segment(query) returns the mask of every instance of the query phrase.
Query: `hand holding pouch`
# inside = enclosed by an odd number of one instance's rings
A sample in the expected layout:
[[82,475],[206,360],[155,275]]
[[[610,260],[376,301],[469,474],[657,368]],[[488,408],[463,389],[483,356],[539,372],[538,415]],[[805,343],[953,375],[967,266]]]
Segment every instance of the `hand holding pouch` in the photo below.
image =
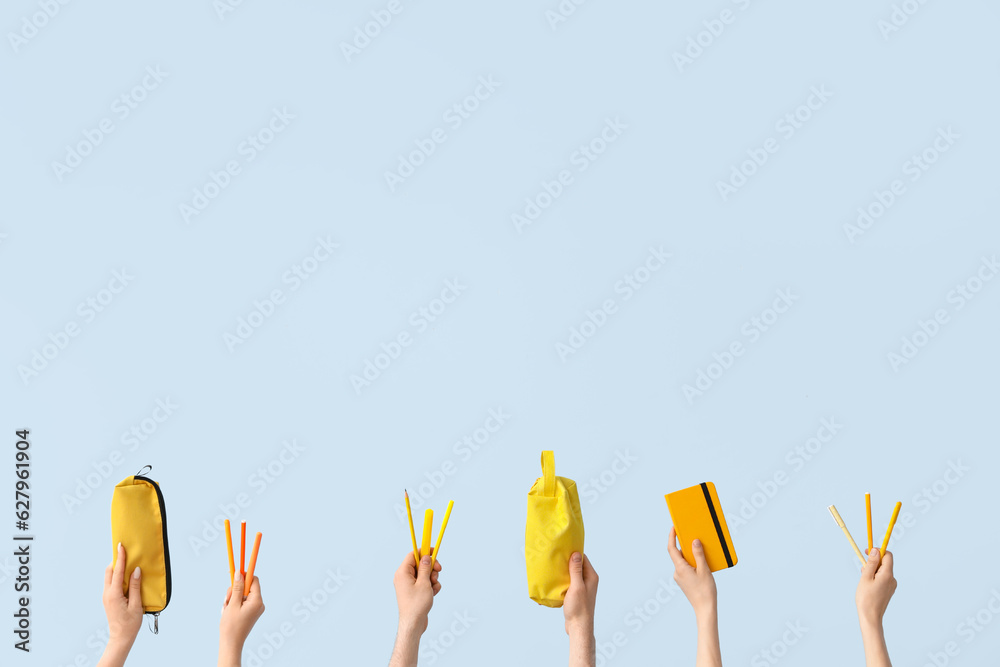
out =
[[112,529],[113,563],[118,560],[117,544],[122,543],[126,553],[126,569],[123,588],[127,595],[132,572],[136,566],[141,568],[141,591],[144,613],[159,614],[168,604],[171,592],[171,581],[165,506],[158,484],[150,479],[137,475],[126,478],[115,487],[112,500]]
[[572,552],[584,552],[584,526],[576,483],[570,479],[556,476],[554,470],[554,452],[543,450],[541,458],[543,476],[537,479],[528,494],[525,552],[529,597],[539,604],[550,607],[561,607],[570,584],[569,563]]

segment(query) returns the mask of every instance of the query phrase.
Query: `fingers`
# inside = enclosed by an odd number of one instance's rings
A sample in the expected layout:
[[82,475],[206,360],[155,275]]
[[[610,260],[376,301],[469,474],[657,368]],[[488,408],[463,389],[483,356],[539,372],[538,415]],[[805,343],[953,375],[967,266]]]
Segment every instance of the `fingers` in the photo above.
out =
[[140,567],[136,567],[133,571],[129,585],[128,602],[129,611],[141,613],[143,608],[141,590],[141,572]]
[[227,607],[233,607],[238,608],[242,606],[243,601],[243,597],[242,593],[244,589],[245,582],[244,575],[238,570],[235,572],[233,584],[231,588],[229,599],[227,603]]
[[884,557],[881,560],[881,565],[877,570],[876,576],[884,576],[893,577],[893,567],[894,559],[892,553],[887,550]]
[[583,586],[584,582],[584,571],[583,556],[578,552],[574,552],[571,556],[569,564],[570,584],[570,588],[573,589]]
[[696,562],[696,571],[700,574],[710,571],[705,554],[704,548],[699,538],[692,541],[692,550],[694,558]]
[[436,595],[441,589],[441,584],[436,582],[432,583],[432,590],[434,595]]
[[259,577],[255,576],[252,581],[247,601],[256,600],[262,600],[259,579]]
[[864,579],[873,580],[876,572],[879,568],[880,560],[880,550],[877,548],[873,548],[869,551],[868,558],[862,570],[862,578]]
[[584,553],[583,558],[583,573],[584,581],[589,584],[597,582],[598,576],[588,557]]
[[415,568],[414,561],[414,553],[411,551],[406,554],[403,560],[401,567],[408,564],[411,568]]
[[417,579],[418,581],[426,579],[429,582],[431,572],[432,568],[430,555],[426,555],[421,558],[419,568],[417,572]]
[[109,564],[105,571],[104,584],[104,588],[107,589],[111,586],[114,567],[113,564]]
[[124,596],[123,588],[124,576],[126,561],[126,554],[123,546],[119,542],[117,557],[112,576],[111,585],[117,589],[119,595]]
[[680,565],[688,566],[676,544],[677,536],[675,528],[672,526],[669,534],[668,547],[668,552],[676,570],[682,566]]

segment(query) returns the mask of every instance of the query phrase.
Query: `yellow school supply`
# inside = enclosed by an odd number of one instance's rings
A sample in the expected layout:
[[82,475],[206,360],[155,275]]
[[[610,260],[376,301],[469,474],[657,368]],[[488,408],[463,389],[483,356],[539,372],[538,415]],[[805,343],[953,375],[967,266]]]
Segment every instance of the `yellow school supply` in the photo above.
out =
[[707,482],[665,495],[666,502],[680,543],[682,554],[689,565],[697,566],[690,546],[695,538],[699,539],[703,546],[707,562],[711,571],[716,571],[734,566],[738,561],[714,483]]
[[540,605],[551,607],[561,607],[570,584],[569,561],[573,552],[584,553],[584,525],[576,483],[571,479],[555,476],[554,455],[553,451],[542,451],[541,462],[543,476],[537,479],[528,494],[525,542],[525,555],[529,597]]

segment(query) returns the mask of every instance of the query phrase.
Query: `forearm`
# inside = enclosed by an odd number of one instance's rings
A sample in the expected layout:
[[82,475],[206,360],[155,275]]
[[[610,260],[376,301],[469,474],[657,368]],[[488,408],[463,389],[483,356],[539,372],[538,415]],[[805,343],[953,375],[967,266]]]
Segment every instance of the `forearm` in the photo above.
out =
[[869,621],[861,620],[861,630],[867,667],[891,667],[891,664],[884,636],[884,632],[881,622],[877,621]]
[[131,648],[131,642],[128,643],[111,640],[106,646],[102,656],[98,662],[96,667],[123,667],[125,663]]
[[394,647],[389,667],[416,667],[418,659],[419,640],[422,634],[415,624],[405,622],[401,620],[398,628]]
[[595,667],[596,663],[596,641],[593,631],[593,625],[579,627],[572,630],[569,634],[570,643],[569,658],[569,667]]
[[697,648],[696,667],[722,667],[721,651],[718,626],[718,616],[717,607],[713,606],[697,614]]

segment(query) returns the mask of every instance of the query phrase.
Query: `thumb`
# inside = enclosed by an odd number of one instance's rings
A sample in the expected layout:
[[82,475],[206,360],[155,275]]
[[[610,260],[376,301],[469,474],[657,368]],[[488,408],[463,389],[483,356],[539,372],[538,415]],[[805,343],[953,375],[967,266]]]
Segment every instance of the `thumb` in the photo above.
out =
[[243,600],[243,594],[245,583],[244,575],[238,570],[235,572],[229,600],[227,607],[231,607],[235,606],[237,609],[242,606]]
[[709,566],[708,566],[703,545],[699,539],[694,539],[692,543],[692,551],[696,564],[696,570],[699,574],[705,572],[709,571]]
[[134,570],[131,576],[131,580],[129,584],[128,603],[128,607],[130,611],[137,611],[141,612],[143,608],[142,602],[141,585],[141,568],[137,566]]
[[569,564],[569,572],[571,581],[570,586],[572,588],[581,587],[583,584],[583,556],[578,552],[574,552],[571,556]]
[[881,558],[880,548],[872,547],[868,554],[868,558],[862,570],[862,576],[870,580],[874,579],[876,571],[878,570]]
[[421,558],[417,574],[417,581],[423,580],[430,581],[430,575],[432,568],[430,555],[425,555]]

